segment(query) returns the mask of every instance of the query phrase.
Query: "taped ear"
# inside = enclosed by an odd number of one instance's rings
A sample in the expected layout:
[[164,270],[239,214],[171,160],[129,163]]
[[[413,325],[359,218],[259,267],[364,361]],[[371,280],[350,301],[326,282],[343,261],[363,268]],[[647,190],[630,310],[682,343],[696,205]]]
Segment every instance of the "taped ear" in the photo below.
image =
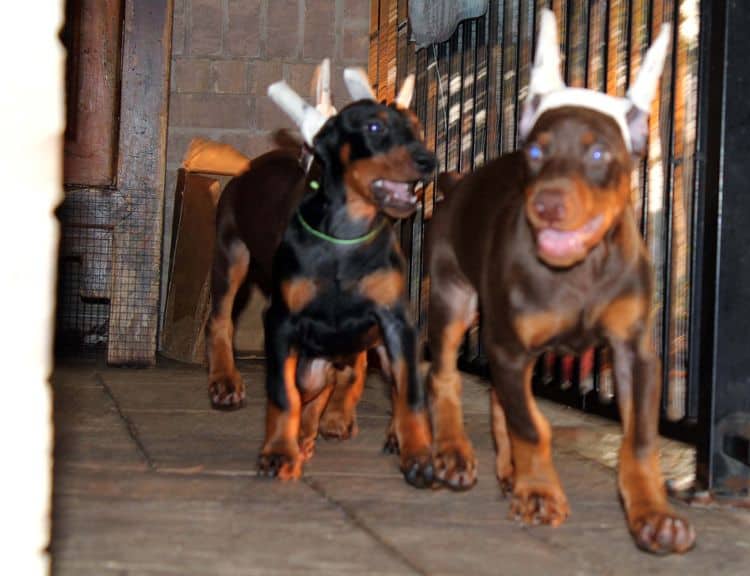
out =
[[292,120],[296,124],[300,131],[304,140],[309,146],[313,146],[313,139],[325,122],[327,118],[318,110],[306,102],[290,87],[283,81],[279,81],[269,86],[267,91],[269,96]]
[[409,109],[413,97],[415,86],[415,78],[414,74],[409,74],[404,80],[394,102],[396,107],[396,108],[405,110]]
[[332,103],[330,84],[330,59],[325,58],[316,68],[314,76],[314,92],[313,97],[316,104],[316,109],[326,117],[334,116],[337,112]]
[[535,117],[542,98],[545,95],[565,88],[560,68],[560,52],[556,18],[554,12],[545,8],[541,13],[534,61],[530,76],[529,91],[523,106],[521,117],[519,121],[519,136],[524,141],[532,127],[532,123]]
[[638,109],[648,112],[657,90],[671,40],[671,24],[665,23],[661,28],[659,35],[647,51],[636,79],[629,89],[626,96]]
[[351,97],[355,101],[364,99],[376,101],[376,96],[370,84],[369,79],[365,71],[361,68],[346,68],[344,71],[344,80],[348,91]]

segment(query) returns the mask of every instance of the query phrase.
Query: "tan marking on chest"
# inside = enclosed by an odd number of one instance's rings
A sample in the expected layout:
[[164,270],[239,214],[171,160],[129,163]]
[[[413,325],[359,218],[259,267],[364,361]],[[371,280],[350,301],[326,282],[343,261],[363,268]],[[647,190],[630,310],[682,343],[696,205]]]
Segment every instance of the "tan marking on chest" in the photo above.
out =
[[388,307],[394,304],[401,299],[404,293],[405,286],[403,274],[396,270],[384,270],[375,272],[363,278],[359,283],[359,291],[364,295],[379,305]]
[[289,310],[294,313],[301,311],[313,300],[317,293],[317,287],[315,282],[308,278],[298,278],[291,280],[282,282],[281,287],[281,291],[282,297]]
[[566,315],[558,311],[544,311],[518,315],[513,321],[514,327],[519,339],[526,349],[532,349],[541,346],[553,338],[572,328],[576,322],[575,316],[570,315]]
[[648,308],[648,304],[645,298],[640,295],[630,295],[621,297],[613,301],[603,312],[601,318],[602,325],[607,332],[622,340],[630,338],[635,328],[640,324],[647,320]]

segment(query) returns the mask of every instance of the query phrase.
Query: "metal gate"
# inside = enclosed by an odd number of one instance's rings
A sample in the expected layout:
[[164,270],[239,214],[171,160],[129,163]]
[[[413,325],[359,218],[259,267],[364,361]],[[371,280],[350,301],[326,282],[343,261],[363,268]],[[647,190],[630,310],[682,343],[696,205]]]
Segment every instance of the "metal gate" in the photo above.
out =
[[[656,281],[652,304],[656,318],[654,339],[663,362],[662,433],[699,444],[699,459],[708,460],[715,422],[711,422],[710,390],[698,382],[716,359],[701,354],[709,339],[700,339],[709,328],[702,306],[715,304],[704,285],[714,248],[705,236],[708,224],[717,223],[719,213],[710,212],[713,203],[707,165],[718,158],[718,148],[711,151],[709,129],[721,112],[710,113],[709,99],[712,83],[709,62],[727,65],[725,49],[717,44],[727,13],[723,2],[687,0],[490,0],[486,14],[460,23],[449,40],[419,48],[411,41],[407,0],[372,1],[370,76],[381,98],[391,99],[395,88],[408,73],[416,73],[415,109],[423,124],[427,143],[438,155],[438,172],[448,170],[469,171],[518,146],[517,121],[528,83],[538,11],[550,7],[557,15],[566,84],[624,95],[639,68],[642,56],[663,22],[673,22],[672,46],[651,116],[648,154],[633,172],[631,197],[653,262]],[[602,348],[578,358],[544,356],[537,367],[535,385],[537,393],[589,410],[615,415],[610,353]],[[432,182],[426,186],[422,210],[414,220],[401,225],[402,244],[410,262],[410,296],[415,316],[424,335],[429,278],[422,262],[422,241],[434,210],[440,210],[438,192]],[[478,334],[481,326],[466,340],[461,359],[464,369],[483,372],[487,369]]]

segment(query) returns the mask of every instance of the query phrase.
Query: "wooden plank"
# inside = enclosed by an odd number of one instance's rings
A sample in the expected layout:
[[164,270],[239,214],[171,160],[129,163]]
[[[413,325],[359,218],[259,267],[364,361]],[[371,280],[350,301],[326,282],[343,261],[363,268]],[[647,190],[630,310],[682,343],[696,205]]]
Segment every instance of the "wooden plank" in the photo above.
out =
[[112,293],[107,360],[111,365],[151,365],[155,363],[157,329],[166,143],[168,89],[171,53],[171,21],[173,0],[127,0],[125,5],[118,180],[120,207],[113,238]]
[[64,149],[64,183],[90,186],[114,184],[117,137],[116,123],[117,117],[120,68],[120,35],[122,0],[69,0],[66,9],[66,24],[62,36],[68,51],[66,82],[66,90],[68,102]]

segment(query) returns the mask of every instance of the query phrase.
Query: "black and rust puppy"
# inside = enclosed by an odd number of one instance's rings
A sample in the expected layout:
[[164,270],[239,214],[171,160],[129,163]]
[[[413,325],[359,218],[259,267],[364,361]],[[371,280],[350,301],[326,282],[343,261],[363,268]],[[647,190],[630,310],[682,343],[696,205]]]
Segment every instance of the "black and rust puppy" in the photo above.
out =
[[433,363],[428,382],[435,446],[435,472],[438,479],[455,488],[471,486],[475,475],[473,452],[463,430],[456,356],[464,333],[481,309],[484,344],[490,366],[492,427],[497,452],[496,473],[503,487],[512,489],[511,513],[527,523],[561,524],[570,510],[551,457],[550,426],[535,404],[531,389],[532,369],[541,352],[552,348],[576,353],[603,342],[610,346],[614,355],[617,395],[624,431],[619,468],[619,487],[629,527],[638,546],[655,553],[684,552],[694,544],[693,528],[669,506],[659,465],[657,442],[660,384],[658,361],[651,342],[653,327],[650,309],[653,286],[651,265],[629,201],[632,158],[645,150],[649,104],[655,92],[668,44],[668,32],[663,32],[649,53],[627,99],[611,97],[587,90],[566,88],[559,74],[555,18],[544,12],[531,87],[522,122],[523,150],[502,157],[456,183],[433,220],[430,261],[431,283],[429,334]]
[[[402,471],[409,482],[421,486],[432,483],[431,440],[423,390],[417,375],[416,334],[407,314],[404,278],[405,264],[390,224],[392,219],[413,214],[417,201],[413,186],[434,170],[434,157],[419,140],[414,116],[406,110],[365,99],[350,104],[325,123],[312,141],[315,159],[307,175],[289,161],[284,175],[273,169],[273,177],[279,181],[278,195],[283,201],[287,223],[273,258],[271,274],[271,304],[265,315],[267,390],[266,436],[259,459],[259,473],[284,479],[300,477],[303,462],[312,455],[320,417],[334,389],[338,373],[356,374],[356,387],[361,393],[367,350],[383,344],[387,353],[393,381],[393,420],[391,431],[399,445]],[[231,261],[221,279],[228,287],[223,293],[224,311],[212,316],[212,327],[231,320],[231,300],[254,261],[246,245],[257,243],[250,223],[268,218],[268,202],[246,187],[241,201],[235,196],[234,221],[218,237],[229,248],[223,251]],[[219,337],[213,336],[213,365],[230,366],[231,348],[225,344],[218,350]],[[244,178],[252,185],[263,167],[257,160]],[[216,386],[220,398],[237,390],[236,384],[225,382]],[[227,368],[210,372],[233,374]]]

